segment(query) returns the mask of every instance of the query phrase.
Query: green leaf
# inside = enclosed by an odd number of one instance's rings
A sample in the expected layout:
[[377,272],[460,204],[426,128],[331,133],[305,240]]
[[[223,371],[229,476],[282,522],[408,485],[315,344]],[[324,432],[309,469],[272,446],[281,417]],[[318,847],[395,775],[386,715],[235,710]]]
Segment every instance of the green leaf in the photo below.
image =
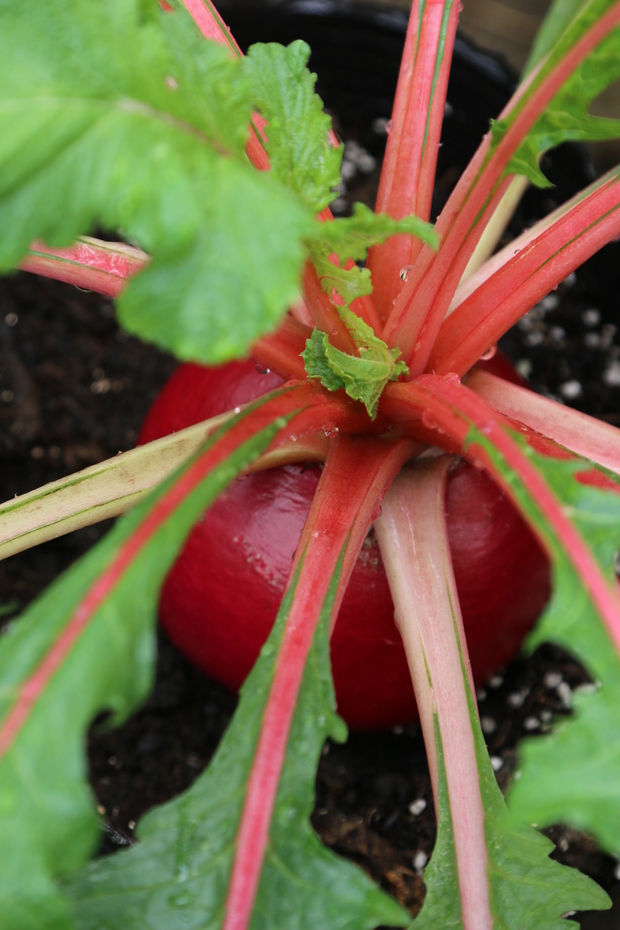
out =
[[354,266],[350,269],[345,269],[333,263],[330,259],[327,251],[320,253],[315,249],[312,257],[315,268],[320,278],[322,289],[330,293],[335,289],[342,299],[347,307],[354,299],[372,293],[373,288],[369,269]]
[[486,748],[471,693],[468,693],[479,767],[482,799],[485,812],[485,833],[489,855],[488,871],[490,884],[491,910],[499,926],[508,930],[520,930],[524,927],[546,930],[563,930],[567,927],[579,925],[561,918],[563,913],[574,910],[601,910],[610,908],[611,902],[606,892],[591,879],[577,870],[563,865],[549,858],[555,847],[553,843],[536,830],[510,814],[497,783]]
[[311,50],[305,42],[298,40],[286,47],[273,43],[252,45],[242,65],[252,88],[252,97],[267,120],[267,147],[272,171],[278,179],[298,193],[302,201],[314,212],[319,212],[334,198],[333,189],[339,182],[343,148],[332,146],[330,139],[331,119],[323,111],[322,101],[314,91],[316,76],[306,69]]
[[[154,644],[153,632],[159,588],[196,517],[234,477],[265,449],[280,425],[278,420],[244,443],[183,498],[174,512],[154,527],[72,643],[66,646],[79,607],[101,574],[123,552],[127,555],[155,502],[161,501],[195,458],[120,521],[102,542],[60,579],[0,637],[0,720],[4,726],[20,700],[24,711],[22,687],[31,688],[60,651],[61,659],[40,694],[26,710],[0,760],[0,925],[11,930],[68,930],[74,925],[66,897],[57,887],[57,879],[82,866],[96,847],[99,833],[93,798],[86,779],[85,732],[95,715],[108,710],[117,724],[146,696],[152,681]],[[248,416],[245,412],[216,431],[200,451],[211,448],[238,420]]]
[[413,215],[396,220],[386,214],[376,214],[364,204],[355,203],[352,217],[338,218],[331,222],[321,224],[320,228],[321,248],[325,248],[328,253],[335,253],[341,261],[351,258],[357,261],[364,259],[370,246],[382,243],[392,236],[398,234],[405,234],[415,236],[435,248],[439,245],[439,238],[430,224]]
[[[553,588],[552,597],[535,630],[528,639],[528,648],[533,649],[544,641],[553,641],[571,651],[589,670],[593,676],[614,685],[620,670],[620,660],[581,577],[574,567],[560,538],[555,536],[517,476],[498,462],[498,466],[508,475],[519,501],[519,505],[528,522],[546,538],[552,560]],[[542,477],[590,550],[611,587],[616,583],[615,563],[620,544],[620,491],[599,489],[575,480],[575,475],[591,469],[603,472],[620,487],[620,479],[586,460],[570,461],[546,457],[533,452],[529,446],[522,445],[523,450]]]
[[616,857],[620,856],[620,748],[618,740],[620,688],[608,685],[595,694],[576,694],[573,701],[574,717],[557,726],[552,734],[536,739],[527,739],[520,747],[520,769],[509,796],[510,807],[518,817],[533,817],[541,825],[563,822],[594,835],[598,843],[608,852]]
[[580,9],[584,8],[590,0],[554,0],[549,8],[533,42],[527,61],[523,68],[522,76],[526,76],[553,48]]
[[[572,910],[605,909],[611,906],[610,898],[594,881],[576,870],[562,865],[548,858],[554,849],[553,843],[534,829],[521,823],[508,812],[489,759],[472,694],[466,682],[467,696],[474,739],[482,800],[485,813],[485,831],[491,911],[496,926],[506,930],[557,930],[578,925],[562,918],[562,914]],[[416,930],[463,930],[458,889],[458,874],[439,729],[436,721],[439,773],[439,819],[437,845],[425,876],[427,899],[419,919],[414,924]]]
[[348,269],[341,268],[333,262],[331,256],[342,262],[352,259],[358,261],[365,259],[369,247],[383,242],[394,234],[415,235],[436,248],[439,240],[431,225],[412,215],[396,221],[386,214],[376,214],[362,203],[355,203],[352,217],[336,219],[332,222],[317,223],[315,227],[316,238],[307,240],[311,257],[321,281],[323,289],[330,292],[335,288],[347,307],[357,297],[373,293],[369,269],[355,267]]
[[[565,722],[551,735],[526,740],[521,746],[522,768],[511,789],[510,808],[521,818],[544,825],[560,820],[571,823],[593,834],[604,848],[614,854],[620,854],[620,791],[620,757],[615,748],[620,727],[620,658],[582,578],[571,560],[561,538],[556,536],[518,476],[501,458],[482,434],[472,432],[472,437],[489,452],[498,470],[509,480],[522,514],[546,542],[552,563],[553,589],[550,601],[535,631],[527,640],[530,650],[544,642],[555,642],[576,656],[599,684],[592,692],[580,694],[575,703],[575,717]],[[588,547],[611,588],[616,584],[615,563],[620,544],[620,493],[587,486],[575,480],[575,474],[597,467],[586,460],[572,461],[549,458],[537,454],[514,434],[517,440]],[[604,473],[620,487],[618,477]]]
[[[541,153],[568,140],[596,141],[620,136],[620,121],[590,115],[589,108],[592,101],[620,76],[620,28],[615,28],[590,54],[587,58],[571,75],[534,125],[506,168],[507,173],[523,174],[540,187],[550,185],[538,166]],[[523,104],[532,92],[554,68],[558,66],[583,35],[613,4],[614,0],[590,0],[582,4],[553,48],[521,102],[508,117],[493,124],[493,146],[497,145],[520,111]],[[553,28],[553,38],[560,30]],[[562,21],[568,20],[568,14]]]
[[436,713],[434,719],[438,769],[437,808],[439,812],[436,841],[430,861],[425,870],[424,877],[426,892],[423,908],[414,925],[415,930],[463,930],[457,865],[442,741]]
[[120,314],[125,328],[186,358],[215,363],[246,352],[251,342],[274,325],[298,292],[304,249],[301,239],[313,229],[312,212],[269,173],[254,171],[243,152],[253,100],[242,66],[224,47],[205,41],[185,11],[166,15],[155,0],[53,0],[45,3],[0,1],[0,268],[16,266],[32,241],[41,238],[54,247],[67,244],[96,225],[119,230],[153,256],[151,265],[130,283],[120,300]]
[[401,353],[399,349],[391,349],[375,335],[373,329],[349,310],[339,307],[338,311],[360,352],[360,356],[352,356],[332,347],[326,334],[316,329],[306,343],[306,348],[302,354],[308,375],[318,379],[330,392],[343,388],[352,399],[361,401],[365,406],[372,420],[376,417],[380,397],[387,383],[396,380],[409,371],[405,363],[397,361]]
[[228,159],[217,159],[208,186],[201,193],[203,208],[211,210],[210,222],[198,231],[195,243],[179,254],[163,254],[155,259],[147,271],[133,279],[120,299],[119,319],[126,329],[170,349],[179,357],[213,364],[246,354],[254,341],[277,324],[283,313],[299,294],[299,276],[305,254],[299,238],[306,224],[303,214],[292,207],[279,185],[267,176],[268,183],[257,183],[255,170]]
[[[564,722],[550,735],[526,740],[521,747],[522,769],[510,793],[511,808],[519,815],[544,825],[561,820],[592,833],[606,850],[620,856],[620,751],[616,734],[620,729],[620,658],[582,582],[560,547],[553,551],[554,588],[552,598],[528,645],[532,649],[542,642],[553,641],[574,654],[598,683],[575,696],[573,718]],[[574,480],[575,464],[534,456],[534,461],[593,553],[611,584],[614,580],[616,556],[620,546],[620,494],[584,486]]]
[[308,375],[319,379],[325,388],[331,391],[345,389],[345,383],[341,375],[331,366],[328,353],[331,348],[328,335],[314,328],[311,336],[306,342],[306,347],[302,355]]
[[[210,766],[185,794],[144,816],[138,827],[138,845],[93,863],[81,874],[71,879],[67,889],[73,900],[79,930],[144,930],[172,930],[181,926],[213,930],[221,924],[243,802],[285,622],[292,603],[301,565],[281,608],[272,633],[243,689],[236,714]],[[339,858],[321,844],[308,823],[313,804],[316,767],[326,736],[343,741],[347,729],[336,715],[329,660],[328,621],[342,565],[341,558],[323,606],[321,620],[306,666],[293,723],[250,930],[305,930],[310,927],[328,927],[340,930],[370,930],[380,924],[409,925],[409,915],[383,893],[355,866]]]

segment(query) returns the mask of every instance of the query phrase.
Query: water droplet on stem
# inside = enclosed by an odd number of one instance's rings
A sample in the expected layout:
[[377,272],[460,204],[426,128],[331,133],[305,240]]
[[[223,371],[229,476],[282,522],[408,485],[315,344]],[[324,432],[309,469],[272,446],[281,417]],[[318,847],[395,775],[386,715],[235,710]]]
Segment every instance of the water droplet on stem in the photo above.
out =
[[497,344],[493,344],[480,356],[480,360],[485,361],[491,360],[495,356],[497,352]]

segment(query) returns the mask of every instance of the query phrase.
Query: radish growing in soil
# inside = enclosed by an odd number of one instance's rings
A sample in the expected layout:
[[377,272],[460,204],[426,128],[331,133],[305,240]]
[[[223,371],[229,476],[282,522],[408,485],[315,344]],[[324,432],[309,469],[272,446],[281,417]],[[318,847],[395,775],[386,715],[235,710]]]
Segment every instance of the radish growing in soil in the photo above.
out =
[[[284,466],[239,478],[196,525],[163,588],[159,611],[160,619],[173,642],[217,681],[237,691],[253,666],[272,627],[303,527],[320,477],[319,468],[306,464]],[[512,659],[546,603],[549,592],[548,562],[537,541],[508,499],[484,472],[461,460],[449,474],[446,490],[447,531],[475,682],[482,686],[496,669]],[[394,619],[394,609],[375,534],[367,537],[345,593],[331,640],[331,659],[339,714],[353,727],[383,727],[410,723],[416,714],[409,669]],[[212,368],[188,364],[180,368],[167,384],[149,413],[138,440],[144,444],[248,402],[283,383],[278,375],[258,370],[252,359]],[[505,360],[501,370],[511,369]]]
[[[458,3],[427,0],[413,5],[375,214],[361,206],[346,220],[328,213],[343,155],[315,94],[305,44],[254,46],[244,59],[214,8],[201,0],[157,6],[154,0],[26,0],[18,5],[0,1],[0,261],[116,296],[122,325],[186,359],[212,365],[251,355],[224,401],[229,368],[208,375],[228,411],[3,505],[4,555],[135,506],[108,536],[8,629],[1,642],[0,803],[0,924],[12,928],[196,927],[253,928],[405,926],[410,917],[355,867],[323,849],[309,825],[317,760],[326,737],[345,739],[345,727],[336,714],[329,659],[330,633],[341,703],[350,722],[377,725],[412,713],[403,664],[395,698],[376,711],[385,673],[355,656],[357,629],[345,638],[345,591],[373,523],[393,602],[404,654],[427,746],[438,824],[436,848],[425,874],[427,899],[417,924],[422,928],[562,927],[567,911],[608,907],[608,897],[590,879],[547,858],[553,845],[528,824],[567,821],[591,832],[608,852],[620,854],[619,762],[613,748],[620,732],[620,598],[614,571],[620,540],[620,433],[477,366],[507,329],[597,249],[620,234],[620,181],[614,170],[486,261],[523,185],[519,175],[544,185],[538,161],[545,149],[568,138],[603,138],[618,134],[615,123],[590,117],[587,106],[620,72],[620,2],[557,0],[534,48],[524,82],[496,121],[431,229],[428,220]],[[83,778],[83,735],[98,713],[120,720],[146,695],[152,675],[153,625],[159,589],[193,524],[220,493],[276,480],[267,469],[322,464],[300,476],[314,492],[303,526],[296,508],[295,549],[276,623],[244,685],[238,711],[210,767],[186,794],[146,815],[130,850],[91,863],[98,823]],[[499,551],[510,523],[538,577],[525,598],[511,565],[499,592],[519,616],[519,630],[508,629],[511,650],[546,597],[546,556],[551,573],[552,596],[530,643],[552,640],[577,655],[597,684],[575,702],[575,718],[554,736],[526,743],[508,811],[496,783],[479,726],[465,626],[471,628],[472,660],[484,674],[502,655],[482,659],[474,628],[485,610],[458,604],[468,585],[458,577],[464,518],[451,503],[461,493],[476,513],[476,498],[497,503],[488,525]],[[236,685],[257,648],[232,628],[243,662],[224,644],[219,659]],[[235,394],[259,377],[254,363],[284,379],[255,400]],[[122,230],[131,245],[74,238],[95,225]],[[485,541],[478,567],[504,566]],[[245,584],[236,570],[216,587],[227,593]],[[485,583],[470,590],[484,600],[494,590]],[[212,518],[227,520],[225,495]],[[366,706],[355,698],[368,685]]]

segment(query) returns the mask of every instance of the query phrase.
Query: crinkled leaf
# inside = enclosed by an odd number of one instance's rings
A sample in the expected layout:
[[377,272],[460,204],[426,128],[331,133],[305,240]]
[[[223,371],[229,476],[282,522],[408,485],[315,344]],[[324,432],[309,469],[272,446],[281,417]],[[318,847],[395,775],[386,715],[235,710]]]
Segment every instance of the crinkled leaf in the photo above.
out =
[[[557,930],[578,925],[561,917],[566,911],[609,908],[611,903],[606,893],[588,877],[549,858],[554,849],[553,843],[533,828],[521,823],[508,812],[489,759],[471,690],[467,686],[467,695],[474,739],[482,800],[485,814],[484,826],[488,859],[487,871],[489,882],[490,904],[495,926],[504,930]],[[425,874],[427,898],[419,919],[413,924],[417,930],[463,930],[458,889],[458,875],[440,733],[436,722],[439,775],[439,821],[436,848]]]
[[[507,166],[507,173],[525,174],[533,183],[543,187],[550,185],[539,167],[541,153],[568,140],[596,141],[620,136],[620,121],[590,115],[589,108],[592,101],[620,76],[620,28],[616,27],[590,54],[584,62],[574,71],[533,127]],[[536,76],[525,99],[529,94],[567,54],[584,34],[613,4],[614,0],[592,0],[582,4]],[[497,144],[522,108],[518,105],[508,117],[493,124],[493,145]]]
[[355,203],[352,217],[336,219],[332,222],[317,224],[315,240],[309,240],[310,255],[320,278],[323,289],[330,292],[335,288],[347,306],[356,298],[373,293],[369,269],[355,267],[348,269],[340,268],[331,257],[342,262],[352,259],[358,261],[365,259],[369,246],[382,243],[391,236],[398,233],[414,235],[435,246],[439,241],[431,226],[413,215],[396,221],[386,214],[376,214],[362,203]]
[[35,238],[56,246],[66,245],[96,224],[121,231],[152,255],[152,265],[130,283],[120,300],[121,319],[126,328],[185,357],[216,363],[245,352],[252,340],[271,328],[297,294],[304,251],[300,239],[313,228],[312,213],[268,173],[253,170],[243,152],[253,95],[240,62],[215,43],[205,41],[185,11],[163,14],[156,0],[54,0],[48,2],[0,0],[0,267],[15,266]]
[[256,339],[274,326],[299,293],[299,276],[304,254],[299,240],[305,221],[301,211],[293,209],[279,186],[270,177],[267,184],[256,184],[257,171],[228,159],[217,159],[208,186],[202,192],[203,204],[213,204],[210,223],[200,230],[192,247],[182,254],[162,255],[154,260],[148,271],[134,278],[120,299],[119,318],[125,328],[171,349],[181,358],[216,363],[245,354]]
[[372,328],[349,310],[339,307],[338,311],[360,351],[360,356],[352,356],[333,347],[329,341],[328,335],[316,329],[306,343],[306,348],[302,354],[308,375],[319,379],[328,390],[344,389],[350,397],[363,403],[372,419],[376,417],[379,399],[388,381],[394,381],[409,371],[405,363],[397,361],[401,353],[399,349],[389,349],[385,342],[376,336]]
[[242,65],[252,87],[253,98],[266,118],[267,149],[272,171],[279,180],[297,192],[304,203],[315,212],[320,212],[333,198],[333,188],[339,183],[342,148],[333,146],[330,140],[331,119],[323,111],[322,101],[314,91],[316,77],[306,67],[311,51],[305,42],[298,40],[285,47],[274,43],[253,45]]
[[[173,930],[181,926],[212,930],[220,927],[235,848],[235,841],[245,793],[286,618],[294,596],[295,580],[281,607],[276,624],[252,672],[243,687],[238,710],[209,768],[185,794],[146,815],[137,827],[138,845],[93,863],[80,875],[73,877],[67,887],[74,904],[79,930],[145,930]],[[382,892],[356,867],[334,855],[321,844],[308,822],[313,807],[316,766],[327,735],[342,741],[347,730],[336,714],[329,659],[328,622],[342,563],[341,559],[323,606],[321,621],[305,669],[271,827],[270,836],[250,930],[305,930],[310,927],[333,927],[342,930],[369,930],[379,924],[398,925],[409,924],[408,914]]]
[[405,234],[415,236],[435,248],[439,241],[432,225],[413,215],[396,220],[384,213],[376,214],[364,204],[355,203],[352,217],[337,218],[332,222],[322,224],[320,228],[321,240],[321,248],[325,248],[327,252],[336,254],[341,261],[349,259],[360,260],[364,259],[370,246],[382,243],[395,234]]
[[[117,524],[104,540],[51,587],[0,639],[0,731],[21,698],[24,685],[30,688],[59,650],[66,653],[37,700],[29,707],[0,760],[0,926],[14,930],[67,930],[74,927],[65,895],[58,890],[56,880],[83,865],[96,846],[99,830],[92,794],[86,780],[85,731],[96,714],[107,709],[118,723],[145,697],[152,682],[154,643],[153,631],[159,587],[197,516],[234,477],[265,449],[277,429],[277,422],[242,444],[183,499],[175,512],[154,528],[70,647],[65,646],[76,610],[95,581],[127,545],[134,545],[137,531],[152,508],[176,482],[176,474]],[[202,448],[207,449],[228,432],[236,418],[222,427]]]
[[315,329],[310,337],[306,342],[306,347],[303,354],[306,370],[310,377],[318,378],[327,390],[334,391],[346,388],[342,377],[331,366],[329,361],[328,352],[330,345],[327,334]]
[[347,307],[356,298],[372,293],[373,288],[369,269],[356,267],[348,269],[340,267],[332,262],[326,252],[324,254],[313,254],[313,262],[321,281],[321,285],[324,290],[330,293],[335,289]]

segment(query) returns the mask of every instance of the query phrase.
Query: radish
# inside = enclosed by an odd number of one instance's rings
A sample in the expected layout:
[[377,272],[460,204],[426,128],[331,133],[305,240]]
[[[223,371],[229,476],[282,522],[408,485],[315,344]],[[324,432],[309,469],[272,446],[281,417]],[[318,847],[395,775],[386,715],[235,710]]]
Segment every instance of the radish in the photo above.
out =
[[[217,501],[194,530],[164,586],[160,606],[160,621],[175,644],[219,683],[237,691],[251,669],[272,626],[320,474],[320,465],[288,465],[240,478]],[[448,479],[446,506],[450,544],[475,679],[479,685],[515,655],[524,636],[531,628],[548,598],[549,584],[548,561],[524,521],[487,474],[461,460]],[[339,712],[353,728],[379,728],[412,722],[417,714],[402,640],[394,623],[394,608],[376,539],[371,531],[357,562],[338,616],[332,640],[332,663]],[[215,368],[183,364],[167,383],[149,412],[138,440],[143,444],[240,405],[283,384],[276,373],[261,373],[252,359]],[[519,377],[501,354],[486,367],[518,381]]]
[[[608,907],[610,898],[587,877],[548,859],[553,845],[533,829],[562,821],[592,833],[606,852],[620,858],[617,737],[620,732],[620,595],[616,575],[620,536],[620,431],[514,384],[515,376],[475,369],[506,332],[601,247],[620,235],[620,170],[612,170],[491,256],[527,180],[544,185],[544,153],[562,140],[607,138],[618,126],[590,115],[590,102],[620,76],[620,0],[553,3],[522,83],[482,141],[431,229],[433,189],[460,3],[455,0],[413,2],[375,210],[356,204],[350,217],[333,218],[330,210],[343,156],[316,95],[305,43],[255,45],[244,58],[211,2],[183,0],[161,14],[154,0],[0,3],[1,262],[119,297],[119,318],[127,330],[173,351],[183,361],[213,365],[253,356],[222,368],[182,367],[156,405],[142,434],[143,442],[200,420],[200,424],[6,502],[0,543],[5,555],[135,506],[102,541],[6,630],[0,651],[0,926],[9,928],[218,926],[223,930],[410,926],[410,915],[348,864],[321,847],[310,825],[317,763],[327,738],[344,739],[329,671],[330,634],[339,710],[354,727],[380,727],[414,719],[413,690],[427,755],[437,817],[437,843],[424,877],[427,894],[419,928],[558,927],[570,913]],[[84,781],[86,729],[103,713],[116,723],[145,699],[153,674],[153,621],[162,584],[196,521],[198,527],[164,590],[161,614],[177,643],[219,679],[238,688],[259,650],[233,720],[208,769],[186,793],[147,817],[131,849],[86,865],[96,845],[97,813]],[[545,601],[552,577],[553,593],[531,643],[554,642],[582,661],[594,685],[575,697],[573,720],[550,736],[525,742],[507,813],[481,731],[471,664],[479,680],[512,655]],[[72,238],[95,227],[121,229],[131,244]]]

